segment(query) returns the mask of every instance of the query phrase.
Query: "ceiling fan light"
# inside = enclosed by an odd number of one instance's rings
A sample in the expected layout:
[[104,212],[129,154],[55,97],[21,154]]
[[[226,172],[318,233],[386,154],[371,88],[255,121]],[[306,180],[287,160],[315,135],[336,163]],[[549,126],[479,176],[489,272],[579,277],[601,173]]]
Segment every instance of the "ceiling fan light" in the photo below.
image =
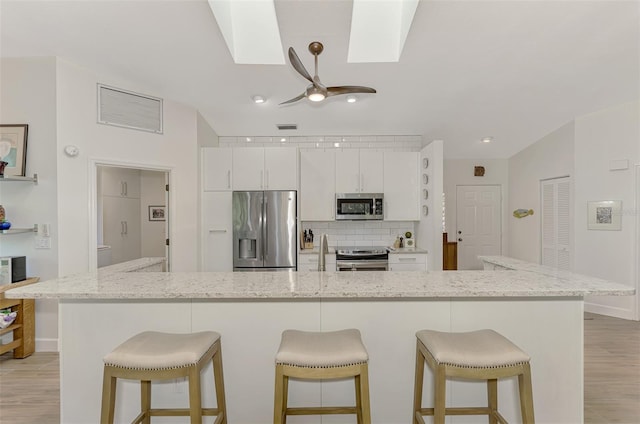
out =
[[357,101],[357,97],[353,95],[349,95],[348,97],[347,95],[346,101],[349,103],[355,103]]
[[308,99],[314,102],[318,102],[324,100],[325,98],[324,94],[323,94],[319,92],[314,92],[316,93],[311,93],[308,97]]
[[264,103],[266,101],[264,97],[259,95],[254,95],[252,98],[254,102],[254,103],[259,104]]

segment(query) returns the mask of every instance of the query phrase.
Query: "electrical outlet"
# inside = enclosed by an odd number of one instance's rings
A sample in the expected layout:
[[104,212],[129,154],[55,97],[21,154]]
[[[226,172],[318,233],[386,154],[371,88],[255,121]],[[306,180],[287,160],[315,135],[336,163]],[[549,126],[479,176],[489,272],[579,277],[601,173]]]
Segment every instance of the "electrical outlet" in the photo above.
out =
[[51,249],[51,238],[49,237],[35,237],[35,248],[38,249]]

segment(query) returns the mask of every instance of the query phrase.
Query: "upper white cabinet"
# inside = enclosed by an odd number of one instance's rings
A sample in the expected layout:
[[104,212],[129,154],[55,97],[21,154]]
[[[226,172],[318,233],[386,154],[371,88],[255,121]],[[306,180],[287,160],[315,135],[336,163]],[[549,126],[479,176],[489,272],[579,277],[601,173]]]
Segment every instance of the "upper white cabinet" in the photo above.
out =
[[344,149],[336,151],[336,171],[335,175],[336,179],[336,186],[335,191],[339,193],[380,193],[383,189],[383,152],[371,149]]
[[108,196],[132,198],[140,198],[140,172],[136,169],[125,168],[106,166],[100,166],[101,190],[102,196]]
[[420,219],[419,209],[420,205],[419,192],[419,152],[384,152],[384,182],[385,220],[396,221],[408,220],[411,221],[416,221]]
[[297,147],[284,147],[262,148],[247,147],[233,149],[232,186],[234,190],[297,190]]
[[304,221],[330,221],[334,220],[335,197],[335,150],[311,149],[300,149],[300,156],[301,179],[300,184],[300,199],[301,205],[300,218]]
[[202,183],[204,191],[232,191],[232,165],[233,149],[229,148],[202,148]]

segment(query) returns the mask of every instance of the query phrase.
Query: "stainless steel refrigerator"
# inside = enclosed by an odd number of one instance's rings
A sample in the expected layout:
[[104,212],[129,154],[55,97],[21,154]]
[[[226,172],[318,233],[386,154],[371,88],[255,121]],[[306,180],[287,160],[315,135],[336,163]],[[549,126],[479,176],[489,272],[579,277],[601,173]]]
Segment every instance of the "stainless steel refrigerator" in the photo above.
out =
[[246,191],[244,192],[233,192],[233,263],[234,271],[271,271],[296,270],[297,264],[297,210],[296,191]]

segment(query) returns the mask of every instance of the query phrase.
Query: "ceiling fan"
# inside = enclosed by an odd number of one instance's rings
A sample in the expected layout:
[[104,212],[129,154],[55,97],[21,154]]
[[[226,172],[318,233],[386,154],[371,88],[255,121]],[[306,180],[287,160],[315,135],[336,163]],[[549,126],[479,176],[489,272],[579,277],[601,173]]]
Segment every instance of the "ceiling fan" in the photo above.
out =
[[310,100],[316,102],[322,101],[327,97],[338,95],[358,93],[376,93],[375,89],[369,87],[359,86],[343,86],[327,87],[322,84],[318,76],[318,55],[321,54],[324,48],[322,43],[315,41],[308,45],[309,52],[314,55],[315,63],[315,74],[312,78],[300,60],[292,46],[288,51],[290,61],[294,69],[305,78],[311,82],[304,92],[296,97],[281,103],[279,105],[293,103],[306,97]]

